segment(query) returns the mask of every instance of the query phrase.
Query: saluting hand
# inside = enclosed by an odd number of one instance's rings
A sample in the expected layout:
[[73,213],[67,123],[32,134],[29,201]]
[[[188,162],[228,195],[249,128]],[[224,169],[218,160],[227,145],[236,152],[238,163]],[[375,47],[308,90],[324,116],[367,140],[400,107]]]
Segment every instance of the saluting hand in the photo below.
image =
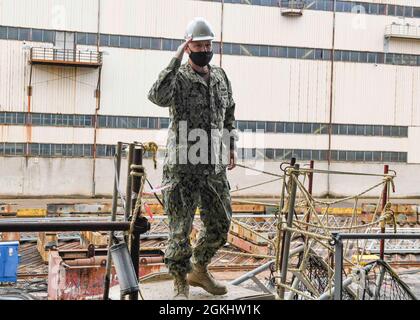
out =
[[183,56],[186,51],[187,48],[189,43],[193,40],[192,39],[191,37],[189,38],[187,38],[185,42],[184,42],[179,46],[175,55],[176,58],[182,61]]

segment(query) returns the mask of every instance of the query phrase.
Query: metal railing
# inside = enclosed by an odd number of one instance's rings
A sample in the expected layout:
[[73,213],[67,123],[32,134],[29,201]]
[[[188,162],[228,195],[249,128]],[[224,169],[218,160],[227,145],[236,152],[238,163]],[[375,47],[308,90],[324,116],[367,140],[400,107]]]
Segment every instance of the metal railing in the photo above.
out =
[[87,64],[98,65],[102,64],[102,53],[95,51],[86,51],[67,49],[44,48],[38,47],[34,47],[30,49],[30,61],[38,61],[47,62],[49,61],[57,63],[57,62],[74,63]]
[[411,25],[405,24],[406,25],[398,24],[390,24],[392,25],[387,25],[385,29],[385,37],[388,38],[395,37],[413,39],[420,39],[420,26]]
[[342,300],[342,288],[346,285],[343,281],[343,276],[342,272],[343,268],[343,240],[361,240],[374,239],[378,240],[393,239],[420,239],[420,233],[384,233],[378,234],[356,233],[333,233],[333,243],[335,251],[334,256],[335,265],[334,266],[334,289],[333,296],[334,300]]

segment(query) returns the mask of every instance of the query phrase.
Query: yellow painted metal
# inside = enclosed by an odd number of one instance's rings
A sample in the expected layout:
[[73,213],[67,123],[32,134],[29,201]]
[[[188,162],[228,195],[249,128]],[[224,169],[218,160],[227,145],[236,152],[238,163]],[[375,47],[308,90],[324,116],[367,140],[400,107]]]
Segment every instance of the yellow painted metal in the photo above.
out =
[[27,208],[23,209],[18,209],[16,215],[18,217],[46,217],[47,213],[47,211],[46,209],[42,209],[36,208],[38,209],[30,208]]
[[353,255],[351,261],[356,264],[359,260],[359,264],[362,266],[364,266],[368,263],[379,259],[379,256],[375,255]]

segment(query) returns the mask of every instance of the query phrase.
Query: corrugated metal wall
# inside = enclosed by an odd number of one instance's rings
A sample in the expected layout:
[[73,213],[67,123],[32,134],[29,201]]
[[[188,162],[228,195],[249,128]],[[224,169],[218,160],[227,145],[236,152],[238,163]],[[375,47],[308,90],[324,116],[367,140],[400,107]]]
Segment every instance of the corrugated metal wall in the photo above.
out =
[[75,31],[78,30],[83,30],[87,32],[97,32],[97,9],[98,0],[70,0],[72,1],[64,0],[0,0],[0,20],[2,25],[7,25],[25,27]]

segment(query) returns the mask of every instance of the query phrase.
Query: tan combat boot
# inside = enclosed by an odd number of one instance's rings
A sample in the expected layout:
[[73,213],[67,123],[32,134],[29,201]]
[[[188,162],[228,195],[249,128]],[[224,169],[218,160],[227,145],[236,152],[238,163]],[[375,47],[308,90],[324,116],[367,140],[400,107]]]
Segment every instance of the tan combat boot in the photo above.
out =
[[189,286],[186,277],[174,276],[174,293],[173,300],[188,300],[189,294]]
[[199,265],[194,264],[192,272],[188,276],[188,283],[192,286],[197,286],[202,288],[208,292],[214,295],[222,295],[227,293],[227,289],[225,285],[213,278],[213,276],[207,271],[207,266]]

